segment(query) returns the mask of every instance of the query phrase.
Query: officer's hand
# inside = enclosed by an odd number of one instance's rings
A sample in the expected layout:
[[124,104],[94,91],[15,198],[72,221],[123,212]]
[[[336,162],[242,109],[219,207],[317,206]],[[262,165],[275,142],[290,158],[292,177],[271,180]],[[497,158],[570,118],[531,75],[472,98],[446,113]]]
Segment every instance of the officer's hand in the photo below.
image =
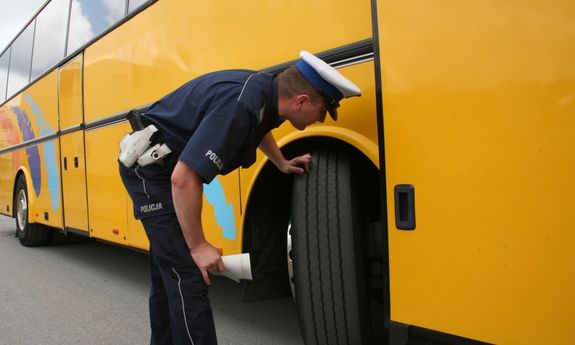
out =
[[225,268],[223,262],[221,258],[221,254],[220,250],[216,248],[206,241],[196,246],[189,251],[194,261],[200,270],[202,274],[204,280],[207,285],[210,285],[211,283],[208,272],[223,272]]
[[280,170],[286,174],[290,174],[294,173],[297,174],[301,174],[309,171],[311,163],[312,158],[310,154],[304,154],[304,155],[296,157],[284,163]]

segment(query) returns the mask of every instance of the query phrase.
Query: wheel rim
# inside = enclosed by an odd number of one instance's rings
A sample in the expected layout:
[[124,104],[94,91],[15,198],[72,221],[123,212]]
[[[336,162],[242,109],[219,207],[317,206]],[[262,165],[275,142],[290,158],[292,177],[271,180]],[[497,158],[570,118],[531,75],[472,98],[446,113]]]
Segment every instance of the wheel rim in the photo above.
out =
[[292,239],[292,232],[291,221],[288,225],[287,234],[287,262],[289,278],[290,286],[292,294],[293,299],[295,300],[295,288],[294,283],[293,262]]
[[25,191],[23,189],[19,191],[17,198],[17,218],[19,230],[23,232],[25,229],[27,222],[27,200]]

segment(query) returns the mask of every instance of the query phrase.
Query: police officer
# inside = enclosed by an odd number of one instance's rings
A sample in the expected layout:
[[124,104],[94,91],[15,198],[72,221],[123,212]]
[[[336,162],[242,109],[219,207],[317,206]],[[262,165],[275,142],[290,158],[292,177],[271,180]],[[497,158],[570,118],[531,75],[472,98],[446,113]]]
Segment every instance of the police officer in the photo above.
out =
[[225,270],[219,250],[206,241],[201,222],[203,183],[209,183],[216,175],[229,173],[240,166],[246,168],[254,163],[258,146],[281,172],[301,174],[309,169],[311,156],[307,154],[288,160],[284,158],[270,131],[286,120],[301,131],[314,122],[324,122],[327,111],[336,120],[339,101],[343,98],[360,95],[359,88],[330,66],[305,50],[296,64],[277,76],[246,70],[227,70],[204,75],[190,81],[152,105],[142,116],[143,126],[154,125],[159,133],[155,140],[166,144],[172,152],[155,164],[126,166],[120,163],[120,173],[124,184],[133,202],[135,217],[143,223],[150,245],[151,285],[149,303],[152,344],[216,344],[217,340],[211,308],[207,295],[210,282],[209,272]]

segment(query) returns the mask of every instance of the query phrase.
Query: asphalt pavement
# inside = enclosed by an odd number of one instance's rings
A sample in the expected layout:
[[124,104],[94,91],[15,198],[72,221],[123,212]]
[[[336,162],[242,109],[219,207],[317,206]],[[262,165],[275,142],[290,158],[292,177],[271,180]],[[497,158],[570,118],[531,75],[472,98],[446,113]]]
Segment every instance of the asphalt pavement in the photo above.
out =
[[[46,247],[28,248],[22,246],[14,236],[15,224],[12,218],[0,216],[0,345],[19,345],[114,344],[149,344],[148,297],[148,254],[94,241],[66,244],[54,244]],[[210,295],[220,345],[302,345],[295,302],[289,299],[243,303],[240,285],[224,277],[212,277]]]

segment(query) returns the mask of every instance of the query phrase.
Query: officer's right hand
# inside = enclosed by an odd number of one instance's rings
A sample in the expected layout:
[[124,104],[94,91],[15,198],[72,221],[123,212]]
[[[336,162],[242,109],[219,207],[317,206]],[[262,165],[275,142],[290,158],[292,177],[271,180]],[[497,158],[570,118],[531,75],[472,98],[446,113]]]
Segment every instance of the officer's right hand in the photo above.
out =
[[194,261],[200,270],[202,274],[204,280],[207,285],[210,285],[211,283],[208,272],[223,272],[225,268],[223,262],[221,258],[221,253],[219,249],[213,246],[208,242],[206,241],[190,249],[190,253]]
[[309,172],[312,159],[312,157],[309,153],[294,158],[288,161],[285,161],[279,168],[283,173],[288,174],[302,174],[305,172]]

